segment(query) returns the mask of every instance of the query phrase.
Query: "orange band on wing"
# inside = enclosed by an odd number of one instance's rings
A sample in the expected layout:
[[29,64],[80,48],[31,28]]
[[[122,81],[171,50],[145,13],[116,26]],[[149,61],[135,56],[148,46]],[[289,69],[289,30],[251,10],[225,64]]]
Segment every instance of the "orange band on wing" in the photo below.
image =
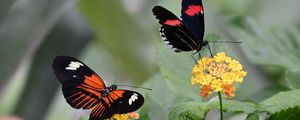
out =
[[118,98],[123,97],[123,93],[126,91],[123,90],[116,90],[112,91],[109,95],[110,99],[115,100],[120,99]]
[[84,85],[81,85],[76,87],[82,89],[85,91],[93,94],[94,95],[95,95],[99,98],[101,98],[101,93],[99,92],[100,90],[97,91],[97,90],[90,88],[89,88]]
[[85,76],[84,83],[94,88],[98,88],[103,89],[106,87],[103,81],[98,75],[94,74],[90,75],[92,76]]

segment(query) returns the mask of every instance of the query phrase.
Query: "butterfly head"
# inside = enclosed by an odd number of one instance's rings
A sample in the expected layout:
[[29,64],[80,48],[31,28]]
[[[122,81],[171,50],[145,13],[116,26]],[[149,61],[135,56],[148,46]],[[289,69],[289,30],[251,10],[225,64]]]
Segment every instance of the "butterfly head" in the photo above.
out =
[[113,84],[110,86],[105,88],[102,93],[103,96],[107,96],[109,93],[110,92],[117,89],[117,85]]
[[117,85],[113,84],[109,87],[108,87],[110,91],[115,90],[117,89]]

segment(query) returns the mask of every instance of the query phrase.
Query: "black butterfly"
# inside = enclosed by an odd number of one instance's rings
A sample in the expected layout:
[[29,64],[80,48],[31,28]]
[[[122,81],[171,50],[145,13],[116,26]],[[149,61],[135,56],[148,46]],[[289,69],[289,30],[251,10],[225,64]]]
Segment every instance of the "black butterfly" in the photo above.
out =
[[122,114],[131,112],[135,111],[141,107],[144,102],[144,98],[140,93],[132,91],[126,90],[117,89],[117,85],[112,85],[107,87],[102,79],[98,75],[82,62],[74,58],[66,56],[57,56],[54,60],[52,66],[55,74],[58,79],[62,84],[62,91],[65,98],[68,104],[70,104],[73,108],[80,109],[93,109],[90,115],[90,120],[100,120],[108,118],[115,114]]
[[182,0],[182,8],[181,12],[182,16],[181,15],[182,20],[181,21],[178,17],[168,10],[160,6],[156,6],[152,9],[153,13],[159,21],[160,25],[161,23],[160,34],[161,38],[165,41],[167,45],[171,45],[174,49],[175,47],[175,52],[188,51],[196,50],[198,52],[205,48],[207,45],[210,51],[210,49],[208,43],[208,41],[204,40],[203,41],[204,31],[204,11],[201,0]]

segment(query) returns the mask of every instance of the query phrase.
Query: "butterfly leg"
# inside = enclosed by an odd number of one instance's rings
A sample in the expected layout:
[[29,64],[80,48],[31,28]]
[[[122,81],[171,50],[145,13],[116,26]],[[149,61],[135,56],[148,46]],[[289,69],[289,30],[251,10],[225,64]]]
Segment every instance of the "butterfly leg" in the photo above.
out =
[[[202,58],[200,51],[196,51],[198,52],[193,53],[191,56],[195,62],[195,64],[197,64],[197,60],[195,59],[194,55],[198,53],[199,58],[201,61],[202,65],[204,65],[204,64],[201,58]],[[205,66],[201,66],[203,67]]]
[[208,49],[210,53],[211,57],[213,57],[213,56],[210,45],[208,43],[207,47],[208,45]]
[[193,58],[193,59],[195,63],[196,64],[197,64],[197,60],[195,59],[194,54],[196,54],[198,52],[194,53],[190,56]]
[[203,66],[202,66],[204,69],[204,64],[201,58],[202,58],[200,51],[198,52],[199,58],[200,59]]
[[198,52],[193,53],[191,56],[197,65],[197,61],[194,56],[194,55],[198,53],[198,55],[199,57],[197,58],[201,59],[202,57],[200,51],[196,51]]
[[203,58],[202,57],[200,51],[198,53],[199,59]]

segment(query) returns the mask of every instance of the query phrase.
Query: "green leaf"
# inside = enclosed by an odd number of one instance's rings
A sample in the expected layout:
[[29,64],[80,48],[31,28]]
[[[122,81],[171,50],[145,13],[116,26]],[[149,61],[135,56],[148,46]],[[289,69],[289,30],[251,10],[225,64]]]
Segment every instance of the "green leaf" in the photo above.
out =
[[268,112],[272,114],[290,108],[300,106],[300,89],[295,90],[283,92],[280,92],[273,96],[267,99],[260,103],[260,109],[261,109]]
[[[189,119],[193,120],[204,119],[208,111],[215,109],[219,109],[219,101],[214,99],[217,99],[217,97],[216,97],[206,103],[194,102],[183,103],[176,106],[169,112],[168,116],[168,120],[180,120]],[[229,112],[234,112],[251,113],[255,111],[255,104],[247,102],[243,102],[231,100],[223,100],[223,107],[224,111]]]
[[208,108],[205,108],[202,103],[196,102],[187,102],[189,103],[184,103],[176,106],[171,110],[167,117],[167,120],[204,120],[206,115],[208,111]]
[[300,82],[299,78],[300,80],[300,76],[299,72],[300,74],[300,69],[289,69],[285,71],[285,81],[284,79],[283,84],[287,84],[285,85],[287,86],[291,89],[299,89],[300,87]]
[[237,28],[232,28],[232,34],[236,36],[236,38],[244,38],[239,40],[243,41],[242,48],[250,61],[256,64],[261,65],[265,65],[280,66],[288,68],[299,68],[300,62],[299,58],[299,54],[300,48],[296,46],[300,46],[300,35],[298,30],[294,28],[281,28],[279,27],[265,28],[254,21],[253,19],[250,18],[243,22],[249,29]]
[[266,120],[295,120],[299,119],[300,113],[300,109],[299,107],[295,107],[293,108],[289,108],[285,110],[283,110],[274,114],[273,114]]
[[253,63],[261,67],[265,72],[271,79],[277,82],[272,82],[273,84],[280,85],[280,87],[277,86],[277,88],[283,87],[291,89],[299,89],[300,85],[298,80],[296,74],[300,66],[300,58],[299,54],[300,48],[300,31],[293,27],[266,27],[258,23],[252,18],[248,18],[243,20],[244,27],[237,28],[231,27],[231,34],[236,38],[242,41],[241,47],[245,54],[248,59]]
[[169,82],[169,79],[165,79],[161,74],[157,74],[152,78],[147,81],[143,86],[144,86],[152,88],[152,91],[146,92],[148,93],[145,102],[145,106],[144,104],[141,111],[147,111],[147,113],[144,113],[143,116],[149,116],[147,117],[151,120],[160,120],[165,119],[167,114],[173,106],[181,103],[186,102],[191,100],[189,97],[184,94],[179,93],[176,89],[175,91],[174,88],[170,88],[174,86],[172,86],[168,83],[166,82]]
[[195,63],[191,57],[192,53],[191,52],[185,53],[176,53],[165,45],[161,45],[159,55],[159,64],[160,68],[165,80],[166,80],[166,85],[172,90],[170,91],[175,91],[180,95],[184,95],[186,99],[187,98],[199,99],[199,90],[197,86],[192,86],[190,80],[192,68]]
[[248,115],[246,119],[247,120],[259,120],[259,113],[252,113]]
[[128,14],[120,2],[115,0],[111,1],[87,0],[80,0],[79,6],[82,12],[89,22],[93,28],[95,32],[95,38],[99,47],[104,47],[114,58],[113,60],[125,71],[126,69],[126,75],[130,76],[134,82],[138,83],[142,83],[150,77],[151,71],[145,62],[148,62],[146,58],[148,54],[144,54],[146,49],[150,44],[148,44],[152,36],[144,32]]
[[[223,102],[223,108],[225,112],[236,112],[251,113],[255,111],[256,109],[256,105],[252,103],[248,102],[244,102],[233,100],[228,100],[224,99]],[[219,101],[215,99],[217,99],[217,97],[215,97],[209,101],[205,103],[205,107],[206,106],[210,109],[219,109]]]

